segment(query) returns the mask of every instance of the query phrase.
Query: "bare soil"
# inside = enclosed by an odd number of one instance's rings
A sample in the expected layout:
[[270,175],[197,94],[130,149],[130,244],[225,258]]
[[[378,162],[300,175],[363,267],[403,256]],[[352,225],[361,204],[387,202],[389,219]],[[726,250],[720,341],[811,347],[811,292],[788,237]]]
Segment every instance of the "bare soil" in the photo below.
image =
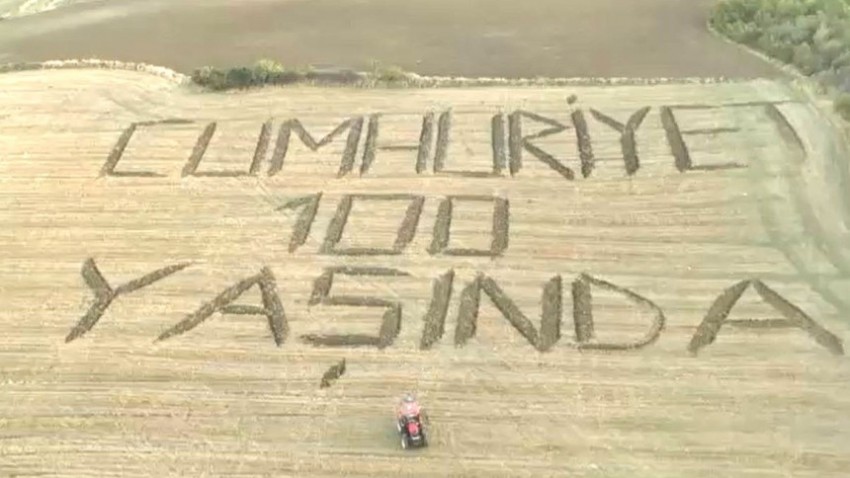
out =
[[427,75],[512,77],[654,77],[713,76],[744,77],[776,76],[779,72],[772,66],[711,35],[704,26],[712,0],[537,0],[524,2],[515,0],[355,0],[111,0],[71,5],[40,14],[5,20],[0,31],[0,62],[31,61],[89,57],[151,63],[186,72],[205,65],[226,67],[249,64],[263,57],[272,58],[289,65],[329,65],[367,70],[375,60]]

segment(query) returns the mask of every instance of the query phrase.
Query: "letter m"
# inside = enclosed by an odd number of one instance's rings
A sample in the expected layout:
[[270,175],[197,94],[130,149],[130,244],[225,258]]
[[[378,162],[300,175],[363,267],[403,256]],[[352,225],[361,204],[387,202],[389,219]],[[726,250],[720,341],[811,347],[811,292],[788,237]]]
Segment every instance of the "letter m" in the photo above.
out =
[[301,142],[312,151],[316,151],[332,142],[337,137],[348,129],[348,135],[341,159],[338,176],[342,177],[349,173],[353,168],[364,121],[363,117],[353,117],[342,122],[333,130],[321,139],[317,140],[307,131],[298,119],[290,119],[281,124],[278,135],[269,170],[269,176],[273,176],[281,171],[288,151],[291,136],[293,132],[297,135]]

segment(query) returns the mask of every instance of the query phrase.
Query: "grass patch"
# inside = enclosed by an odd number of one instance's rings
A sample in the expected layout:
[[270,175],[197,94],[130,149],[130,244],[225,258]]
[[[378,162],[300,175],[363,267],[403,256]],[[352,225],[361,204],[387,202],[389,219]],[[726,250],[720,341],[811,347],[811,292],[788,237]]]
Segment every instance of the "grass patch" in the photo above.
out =
[[279,63],[269,60],[260,60],[252,67],[237,67],[226,69],[220,69],[212,67],[206,67],[195,70],[191,76],[193,82],[203,87],[216,91],[247,88],[266,85],[281,85],[294,83],[305,80],[309,71],[288,69]]
[[715,30],[733,40],[762,52],[771,57],[793,66],[803,74],[815,79],[826,91],[833,95],[836,109],[845,119],[850,119],[850,4],[850,0],[721,0],[713,10],[710,23]]
[[404,83],[409,78],[409,74],[401,68],[397,66],[388,66],[384,65],[379,62],[374,62],[372,65],[371,77],[373,81],[380,83],[391,84],[395,84]]
[[281,64],[272,60],[265,59],[257,62],[251,67],[244,66],[222,69],[211,67],[206,67],[195,70],[191,76],[192,83],[214,91],[221,91],[275,85],[285,85],[306,82],[340,85],[386,85],[403,84],[410,79],[410,74],[399,67],[393,66],[385,66],[375,63],[370,73],[360,73],[348,70],[316,70],[312,68],[288,68]]
[[845,120],[850,121],[850,95],[843,93],[838,95],[834,102],[834,107],[836,112]]

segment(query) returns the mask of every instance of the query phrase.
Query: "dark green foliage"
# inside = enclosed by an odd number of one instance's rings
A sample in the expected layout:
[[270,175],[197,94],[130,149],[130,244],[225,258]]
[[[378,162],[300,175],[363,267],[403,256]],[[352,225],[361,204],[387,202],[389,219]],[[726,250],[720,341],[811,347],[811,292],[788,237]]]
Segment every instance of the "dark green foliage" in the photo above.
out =
[[346,70],[338,71],[315,71],[309,68],[303,69],[287,69],[282,65],[271,60],[260,60],[252,67],[237,67],[225,69],[206,67],[195,70],[191,76],[193,82],[203,87],[216,91],[239,89],[268,85],[283,85],[306,81],[315,81],[336,84],[354,84],[369,79],[374,83],[387,84],[402,83],[408,78],[408,74],[398,67],[385,67],[375,68],[371,75],[364,76],[355,72]]
[[278,63],[268,60],[261,60],[252,67],[236,67],[223,70],[211,67],[205,67],[194,71],[192,75],[192,81],[201,86],[218,91],[233,89],[242,89],[255,86],[287,84],[296,82],[305,78],[305,72],[286,69]]
[[850,121],[850,94],[844,93],[840,93],[834,102],[834,107],[836,112],[844,119]]
[[379,62],[373,62],[372,69],[372,78],[377,81],[390,84],[404,82],[408,76],[406,72],[401,68],[397,66],[388,66],[384,65]]

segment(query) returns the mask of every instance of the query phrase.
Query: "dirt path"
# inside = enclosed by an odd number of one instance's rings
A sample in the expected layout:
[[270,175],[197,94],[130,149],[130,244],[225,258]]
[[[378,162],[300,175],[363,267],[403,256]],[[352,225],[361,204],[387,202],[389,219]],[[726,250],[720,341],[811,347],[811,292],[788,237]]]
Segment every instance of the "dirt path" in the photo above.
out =
[[[0,474],[67,476],[465,476],[681,477],[810,476],[839,478],[850,468],[850,363],[847,358],[850,241],[830,241],[849,216],[829,182],[834,139],[815,110],[792,89],[772,81],[690,85],[392,90],[293,88],[234,94],[194,94],[162,79],[134,72],[63,70],[0,75],[0,336]],[[389,412],[397,393],[418,389],[430,411],[432,446],[418,454],[400,451]],[[322,389],[321,378],[344,358],[346,374]]]
[[70,6],[37,15],[4,21],[0,30],[0,61],[25,61],[89,57],[144,62],[167,66],[186,72],[205,64],[223,66],[250,63],[261,57],[275,58],[289,64],[325,64],[365,69],[374,59],[424,74],[514,77],[544,76],[565,77],[593,76],[660,77],[703,76],[756,77],[776,75],[774,68],[711,36],[704,27],[710,0],[536,0],[524,2],[513,0],[416,0],[254,0],[249,2],[226,0],[118,0]]

